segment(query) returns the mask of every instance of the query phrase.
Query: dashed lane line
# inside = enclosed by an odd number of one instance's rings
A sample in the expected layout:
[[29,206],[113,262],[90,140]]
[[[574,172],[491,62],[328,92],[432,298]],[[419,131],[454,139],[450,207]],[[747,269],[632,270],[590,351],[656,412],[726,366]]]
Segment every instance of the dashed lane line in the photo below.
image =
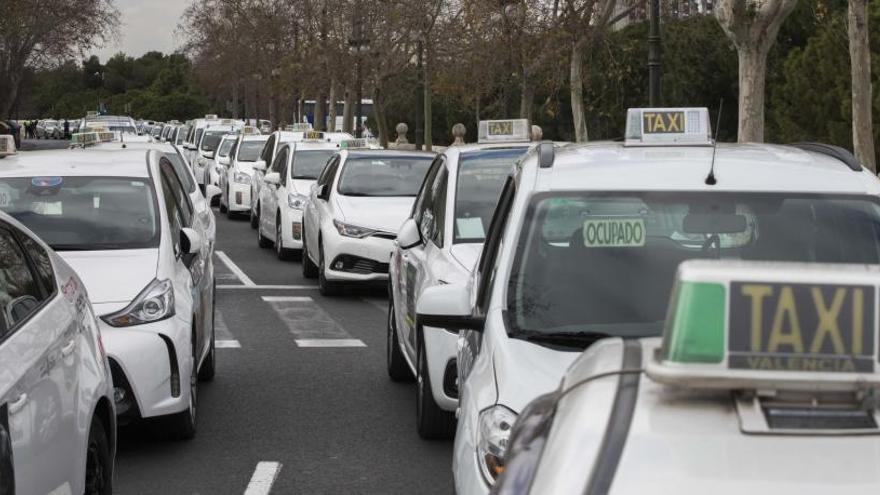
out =
[[215,319],[214,323],[215,339],[215,348],[241,348],[239,341],[235,339],[224,319],[222,313],[219,309],[215,308]]
[[268,304],[274,310],[293,336],[298,347],[322,348],[339,347],[366,347],[365,343],[358,339],[355,339],[347,332],[325,311],[310,297],[282,296],[263,296],[262,300]]
[[260,461],[257,465],[248,485],[243,495],[266,495],[270,493],[272,486],[277,478],[283,464],[278,462]]
[[298,347],[321,348],[348,347],[366,347],[366,344],[362,341],[358,339],[296,339],[295,341]]
[[227,290],[303,290],[316,290],[319,288],[315,285],[217,285],[216,289]]
[[308,296],[262,296],[262,300],[266,302],[313,302],[312,298]]
[[250,288],[257,285],[222,251],[215,251],[216,255],[231,272],[236,275],[243,285]]

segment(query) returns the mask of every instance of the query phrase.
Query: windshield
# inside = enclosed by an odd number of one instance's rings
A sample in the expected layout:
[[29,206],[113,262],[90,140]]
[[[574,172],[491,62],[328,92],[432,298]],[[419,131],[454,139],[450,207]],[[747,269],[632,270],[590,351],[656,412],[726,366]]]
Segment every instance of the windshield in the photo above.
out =
[[292,179],[299,179],[316,180],[322,171],[327,162],[337,151],[329,149],[326,150],[294,151],[291,172]]
[[625,337],[660,336],[678,264],[689,259],[725,259],[757,261],[880,264],[880,205],[868,198],[786,194],[616,193],[553,194],[537,196],[530,204],[509,282],[508,305],[511,316],[511,337],[539,334],[595,332]]
[[184,143],[187,135],[189,131],[189,128],[185,127],[183,127],[179,129],[177,133],[177,137],[175,143],[176,144],[180,145]]
[[222,138],[228,133],[224,131],[220,132],[215,131],[205,133],[201,143],[201,150],[203,151],[212,152],[216,150]]
[[338,192],[343,195],[354,196],[416,196],[426,173],[433,159],[431,156],[417,156],[405,157],[376,155],[369,157],[350,158],[346,161],[339,181]]
[[475,151],[460,156],[455,204],[454,243],[475,242],[484,242],[485,233],[493,214],[506,178],[510,175],[514,163],[527,151],[529,147],[516,147]]
[[255,162],[259,157],[265,144],[265,141],[242,141],[239,146],[237,160],[241,162]]
[[235,142],[235,139],[227,139],[222,142],[218,151],[218,155],[221,157],[225,157],[228,156]]
[[74,250],[138,249],[157,246],[159,239],[159,227],[152,186],[148,179],[109,177],[24,177],[0,179],[0,208],[31,229],[54,249],[59,251]]

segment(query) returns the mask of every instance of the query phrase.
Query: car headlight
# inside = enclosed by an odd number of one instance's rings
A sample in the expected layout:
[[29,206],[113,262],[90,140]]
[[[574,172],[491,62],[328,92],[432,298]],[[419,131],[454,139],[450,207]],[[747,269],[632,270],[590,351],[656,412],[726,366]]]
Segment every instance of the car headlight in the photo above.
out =
[[172,317],[175,313],[174,295],[173,286],[170,280],[153,280],[127,307],[117,312],[102,316],[102,320],[114,327],[124,327],[155,322]]
[[518,417],[511,431],[507,450],[504,461],[504,470],[493,488],[493,493],[501,495],[509,495],[526,493],[531,485],[550,431],[555,413],[558,391],[540,396],[531,402]]
[[304,210],[308,200],[307,196],[295,193],[288,193],[288,204],[290,208],[300,210]]
[[511,429],[518,415],[503,405],[496,405],[481,412],[479,418],[477,446],[477,455],[482,473],[488,484],[492,485],[505,468],[504,459],[507,450]]
[[251,182],[251,178],[248,174],[241,172],[236,172],[233,176],[233,181],[240,184],[250,184]]
[[334,218],[333,223],[340,235],[348,237],[359,238],[363,238],[374,234],[377,230],[352,225],[344,223],[335,219]]

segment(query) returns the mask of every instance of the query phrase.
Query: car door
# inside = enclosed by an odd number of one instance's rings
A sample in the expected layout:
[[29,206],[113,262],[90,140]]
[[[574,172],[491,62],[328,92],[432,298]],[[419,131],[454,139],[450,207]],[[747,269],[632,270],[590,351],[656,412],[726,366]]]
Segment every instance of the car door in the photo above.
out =
[[[267,169],[272,164],[275,152],[275,144],[277,140],[277,134],[272,134],[267,141],[260,155],[259,159],[265,162]],[[263,183],[262,180],[266,172],[254,169],[254,175],[252,183],[254,184],[254,194],[251,198],[257,198],[261,192]]]
[[210,275],[209,255],[207,242],[202,242],[202,247],[199,252],[191,254],[182,254],[179,247],[180,232],[183,227],[193,228],[193,208],[170,163],[166,160],[161,160],[159,168],[166,210],[171,227],[171,234],[176,249],[178,266],[175,274],[176,284],[182,288],[186,288],[186,293],[191,295],[192,313],[195,319],[197,359],[200,359],[206,351],[209,343],[205,337],[205,330],[213,317],[211,312],[212,280],[207,280]]
[[[274,239],[274,233],[275,219],[277,207],[277,197],[278,191],[281,187],[280,183],[278,184],[268,184],[264,182],[260,197],[261,207],[261,229],[269,238]],[[278,173],[280,178],[282,172],[285,167],[288,154],[288,148],[284,147],[278,154],[267,171],[267,173]]]
[[[429,246],[437,240],[439,230],[442,238],[443,225],[436,224],[436,211],[445,207],[445,190],[441,193],[438,187],[446,187],[447,173],[443,156],[436,159],[424,184],[424,193],[416,207],[413,218],[418,226],[422,243],[402,252],[401,269],[399,284],[404,305],[404,312],[398,318],[402,341],[410,358],[414,360],[416,351],[416,305],[419,294],[424,287],[425,271],[429,269],[426,253]],[[438,206],[438,201],[443,203]]]
[[306,233],[307,249],[311,256],[316,256],[319,251],[318,246],[320,226],[323,210],[329,208],[327,200],[318,198],[318,193],[322,187],[329,191],[332,187],[338,169],[340,164],[340,157],[335,155],[321,173],[315,187],[310,192],[310,200],[306,210],[305,227]]
[[[47,493],[73,482],[76,473],[73,469],[84,441],[77,432],[78,417],[77,342],[78,327],[73,313],[57,293],[48,256],[37,243],[25,247],[9,227],[0,222],[0,338],[0,366],[3,379],[1,420],[5,420],[14,467],[16,489],[21,493]],[[39,250],[27,255],[29,248]],[[34,259],[39,260],[40,267],[34,264]]]

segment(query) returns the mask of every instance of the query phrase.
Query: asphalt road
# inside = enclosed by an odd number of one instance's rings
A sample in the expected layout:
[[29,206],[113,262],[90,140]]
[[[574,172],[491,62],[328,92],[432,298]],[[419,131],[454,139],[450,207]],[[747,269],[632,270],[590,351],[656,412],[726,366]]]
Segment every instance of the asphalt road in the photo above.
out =
[[[383,291],[362,292],[335,298],[323,298],[315,288],[260,289],[263,285],[315,286],[314,281],[302,279],[300,263],[277,261],[272,250],[258,249],[255,232],[244,218],[231,220],[215,211],[218,228],[215,265],[219,287],[216,304],[216,339],[234,347],[217,349],[218,367],[214,382],[200,384],[197,438],[187,442],[173,441],[164,437],[162,421],[150,421],[120,429],[115,490],[121,494],[241,494],[246,490],[259,462],[281,463],[271,493],[280,494],[357,493],[372,494],[415,493],[452,493],[451,442],[429,442],[419,439],[415,427],[415,385],[391,383],[385,369],[385,321],[388,301]],[[296,340],[342,340],[362,347],[301,347]],[[54,146],[55,142],[30,141],[31,149]],[[224,256],[250,280],[243,280],[223,261]],[[257,288],[244,288],[252,282]]]

